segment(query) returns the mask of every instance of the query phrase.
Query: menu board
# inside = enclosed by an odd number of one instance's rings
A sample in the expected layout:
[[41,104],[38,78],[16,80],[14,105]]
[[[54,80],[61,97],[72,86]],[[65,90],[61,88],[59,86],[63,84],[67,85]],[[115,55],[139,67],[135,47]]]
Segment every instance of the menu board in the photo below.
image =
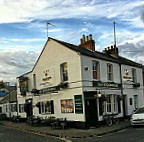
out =
[[73,103],[73,99],[70,99],[66,100],[61,100],[61,112],[64,113],[73,113],[74,111]]
[[83,113],[83,106],[82,99],[82,95],[77,95],[73,96],[75,97],[75,113],[79,114]]

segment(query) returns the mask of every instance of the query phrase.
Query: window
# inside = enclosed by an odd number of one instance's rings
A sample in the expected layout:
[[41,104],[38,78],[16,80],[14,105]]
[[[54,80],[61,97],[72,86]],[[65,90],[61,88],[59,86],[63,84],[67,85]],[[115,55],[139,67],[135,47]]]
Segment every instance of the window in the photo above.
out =
[[133,105],[133,103],[132,100],[133,102],[132,98],[129,98],[130,105]]
[[24,104],[19,104],[19,113],[21,113],[25,112],[24,109]]
[[113,65],[111,64],[107,64],[107,73],[108,79],[109,81],[113,81]]
[[2,113],[2,107],[0,107],[0,113]]
[[40,102],[39,113],[46,114],[54,114],[54,109],[53,100],[50,101]]
[[67,81],[68,81],[68,68],[67,63],[63,63],[63,65],[62,63],[60,67],[61,71],[61,78],[62,82]]
[[107,95],[106,98],[107,96],[106,107],[106,113],[117,113],[118,111],[118,106],[117,95],[115,94],[111,95]]
[[97,79],[96,80],[100,79],[99,68],[99,62],[93,61],[92,60],[93,73],[93,79]]
[[107,112],[111,112],[111,95],[107,95],[108,98],[107,103]]
[[136,69],[132,69],[132,80],[135,84],[137,82],[136,73]]
[[134,95],[134,109],[137,109],[138,107],[138,95]]
[[73,101],[74,100],[71,99],[67,100],[61,100],[61,112],[64,113],[73,113],[74,112]]
[[11,104],[11,112],[17,112],[17,105],[15,104]]
[[33,83],[34,87],[33,85],[34,89],[36,89],[36,74],[33,74]]
[[117,112],[117,95],[113,95],[113,112]]
[[5,108],[6,112],[9,112],[9,105],[6,105]]

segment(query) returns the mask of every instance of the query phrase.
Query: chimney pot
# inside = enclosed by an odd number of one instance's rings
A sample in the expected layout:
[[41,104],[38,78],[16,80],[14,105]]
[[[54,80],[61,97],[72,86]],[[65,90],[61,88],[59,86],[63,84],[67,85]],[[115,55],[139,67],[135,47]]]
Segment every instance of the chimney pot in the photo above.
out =
[[81,37],[80,41],[81,45],[83,43],[83,39]]
[[92,34],[89,35],[89,40],[92,40]]
[[83,34],[83,43],[85,43],[85,34]]
[[89,40],[87,35],[86,37],[86,41],[88,41]]

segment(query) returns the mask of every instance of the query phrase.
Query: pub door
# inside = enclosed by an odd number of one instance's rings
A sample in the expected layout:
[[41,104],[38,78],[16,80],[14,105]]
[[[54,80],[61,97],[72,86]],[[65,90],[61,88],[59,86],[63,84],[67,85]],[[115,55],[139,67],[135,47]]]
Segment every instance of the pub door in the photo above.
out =
[[95,99],[86,99],[85,102],[85,106],[86,120],[86,124],[88,128],[94,126],[95,128],[98,124],[98,119],[97,104],[97,100]]
[[[29,100],[27,100],[25,105],[25,112],[26,112],[27,118],[33,115],[32,100],[29,99]],[[29,100],[30,100],[30,101]]]

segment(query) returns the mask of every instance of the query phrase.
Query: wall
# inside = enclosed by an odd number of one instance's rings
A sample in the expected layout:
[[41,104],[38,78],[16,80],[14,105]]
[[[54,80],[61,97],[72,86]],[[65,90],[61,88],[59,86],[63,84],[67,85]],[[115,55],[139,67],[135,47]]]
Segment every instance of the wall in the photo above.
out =
[[[134,109],[134,95],[138,95],[138,107],[142,106],[143,104],[144,106],[143,90],[143,82],[142,69],[140,68],[130,66],[126,65],[122,65],[122,69],[121,67],[122,72],[122,76],[123,80],[122,79],[123,85],[123,94],[127,96],[126,102],[125,102],[127,107],[126,110],[126,115],[129,115],[127,116],[131,115]],[[140,87],[135,88],[133,87],[133,83],[132,81],[128,81],[124,80],[125,72],[126,69],[129,70],[128,76],[131,77],[132,77],[132,68],[136,69],[137,79],[137,83],[140,83]],[[131,104],[130,106],[130,98],[132,98],[133,102],[132,106]]]
[[[73,99],[74,101],[74,95],[82,95],[82,91],[81,86],[82,88],[81,77],[81,64],[80,55],[77,53],[50,39],[40,57],[33,71],[28,74],[24,75],[29,78],[29,90],[31,90],[34,88],[33,85],[33,74],[36,74],[36,87],[38,90],[59,85],[61,81],[60,72],[60,65],[65,62],[67,62],[68,66],[68,76],[69,88],[67,89],[62,89],[56,93],[51,93],[41,94],[37,97],[32,95],[29,91],[25,97],[18,95],[18,98],[19,104],[25,103],[25,99],[29,98],[33,98],[33,114],[37,116],[48,117],[52,115],[39,115],[38,110],[38,109],[35,105],[39,102],[43,101],[54,100],[54,112],[53,116],[58,117],[65,117],[68,119],[66,120],[84,121],[84,119],[85,119],[83,114],[67,113],[68,114],[61,113],[61,107],[60,100],[67,99]],[[42,80],[46,77],[45,75],[45,71],[48,71],[48,76],[52,77],[46,83]],[[20,114],[22,117],[26,117],[26,113]],[[20,91],[18,86],[18,94],[20,94]],[[17,81],[18,85],[19,87],[19,83]]]

